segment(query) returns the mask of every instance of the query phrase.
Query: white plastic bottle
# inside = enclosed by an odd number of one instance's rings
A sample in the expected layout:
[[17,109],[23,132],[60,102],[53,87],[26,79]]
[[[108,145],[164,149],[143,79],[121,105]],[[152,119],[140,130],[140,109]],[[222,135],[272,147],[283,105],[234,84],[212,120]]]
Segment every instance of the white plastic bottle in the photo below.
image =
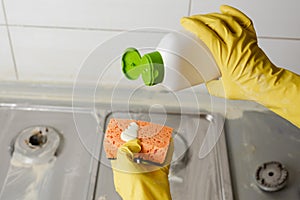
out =
[[212,80],[217,78],[221,76],[220,72],[216,63],[210,51],[205,44],[197,37],[193,34],[187,31],[182,30],[177,32],[172,32],[165,35],[160,42],[156,50],[160,53],[164,63],[165,71],[164,78],[162,84],[171,90],[176,91],[180,90]]

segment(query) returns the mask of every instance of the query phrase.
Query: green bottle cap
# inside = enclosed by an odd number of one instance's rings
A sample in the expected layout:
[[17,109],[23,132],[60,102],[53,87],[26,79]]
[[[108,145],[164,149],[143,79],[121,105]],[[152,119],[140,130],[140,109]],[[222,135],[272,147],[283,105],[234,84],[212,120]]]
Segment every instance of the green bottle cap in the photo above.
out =
[[139,78],[140,74],[141,75],[144,82],[146,86],[152,86],[162,82],[164,77],[164,67],[163,60],[159,52],[156,51],[146,54],[142,57],[141,56],[137,49],[133,48],[127,48],[122,56],[122,70],[126,77],[131,80],[135,80]]

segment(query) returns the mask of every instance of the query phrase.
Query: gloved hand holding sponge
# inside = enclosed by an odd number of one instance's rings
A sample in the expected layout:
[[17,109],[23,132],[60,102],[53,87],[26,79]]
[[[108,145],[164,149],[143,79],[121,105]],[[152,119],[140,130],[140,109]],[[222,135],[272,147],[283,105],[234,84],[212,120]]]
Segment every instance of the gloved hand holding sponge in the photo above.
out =
[[258,45],[256,34],[252,21],[244,14],[240,11],[232,7],[223,4],[220,8],[221,13],[214,13],[184,17],[181,20],[181,25],[187,30],[195,34],[205,43],[212,53],[217,64],[221,72],[222,77],[218,80],[214,80],[206,83],[210,94],[231,99],[250,100],[255,101],[268,108],[300,128],[300,76],[292,72],[274,65],[269,59]]
[[[163,167],[152,166],[149,164],[138,164],[132,161],[132,157],[134,153],[139,153],[141,149],[138,138],[126,143],[119,149],[117,159],[112,161],[111,160],[113,172],[115,189],[122,198],[124,200],[157,200],[155,199],[171,200],[170,188],[168,178],[169,171],[170,165],[162,166]],[[172,156],[173,150],[169,150],[169,160]]]
[[138,164],[133,161],[133,155],[140,152],[141,148],[140,141],[137,139],[128,142],[122,145],[118,150],[117,159],[111,161],[113,172],[114,182],[115,188],[118,193],[122,198],[124,200],[171,200],[170,188],[168,179],[169,169],[172,156],[173,152],[173,142],[171,142],[168,153],[167,158],[167,165],[161,167],[157,166],[153,166],[149,164]]
[[111,118],[107,126],[103,143],[107,158],[113,159],[111,162],[114,180],[115,189],[122,198],[124,200],[154,200],[158,199],[169,200],[171,199],[168,177],[170,165],[174,149],[173,138],[172,140],[173,128],[167,126],[146,121],[127,119],[121,119]]
[[[220,6],[221,13],[214,13],[184,17],[181,20],[181,25],[187,30],[195,34],[205,43],[212,53],[217,64],[221,72],[222,77],[218,80],[214,80],[206,83],[210,94],[231,99],[252,100],[257,102],[265,106],[300,128],[300,76],[285,69],[275,66],[268,58],[260,47],[258,46],[256,33],[251,20],[244,14],[240,11],[227,5]],[[154,170],[150,170],[150,165],[139,164],[132,162],[133,154],[140,152],[141,147],[138,139],[125,143],[118,151],[118,155],[116,160],[112,162],[114,177],[114,182],[116,190],[124,200],[169,200],[171,197],[168,179],[169,165]],[[171,159],[173,151],[170,150],[169,159]]]

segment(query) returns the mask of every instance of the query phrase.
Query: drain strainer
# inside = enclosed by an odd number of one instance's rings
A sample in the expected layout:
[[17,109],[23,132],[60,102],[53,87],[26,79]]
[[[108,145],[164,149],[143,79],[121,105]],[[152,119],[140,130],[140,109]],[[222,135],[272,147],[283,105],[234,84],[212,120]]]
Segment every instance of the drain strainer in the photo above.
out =
[[14,144],[14,150],[13,157],[23,163],[38,164],[47,162],[54,157],[60,143],[60,137],[58,132],[54,128],[45,126],[33,126],[35,127],[30,127],[23,130],[18,136]]
[[277,191],[281,189],[286,186],[288,177],[288,172],[285,167],[284,165],[283,165],[279,162],[275,161],[271,161],[271,162],[264,163],[257,168],[255,175],[256,182],[259,188],[265,191],[272,192]]

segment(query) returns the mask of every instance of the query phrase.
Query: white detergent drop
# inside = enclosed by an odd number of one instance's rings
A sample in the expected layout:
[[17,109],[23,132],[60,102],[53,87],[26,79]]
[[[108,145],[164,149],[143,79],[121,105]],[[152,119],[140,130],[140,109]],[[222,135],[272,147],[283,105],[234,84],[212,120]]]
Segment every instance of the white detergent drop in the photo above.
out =
[[130,141],[131,140],[136,139],[138,135],[138,131],[139,127],[135,122],[131,122],[129,126],[121,133],[121,139],[126,142]]

